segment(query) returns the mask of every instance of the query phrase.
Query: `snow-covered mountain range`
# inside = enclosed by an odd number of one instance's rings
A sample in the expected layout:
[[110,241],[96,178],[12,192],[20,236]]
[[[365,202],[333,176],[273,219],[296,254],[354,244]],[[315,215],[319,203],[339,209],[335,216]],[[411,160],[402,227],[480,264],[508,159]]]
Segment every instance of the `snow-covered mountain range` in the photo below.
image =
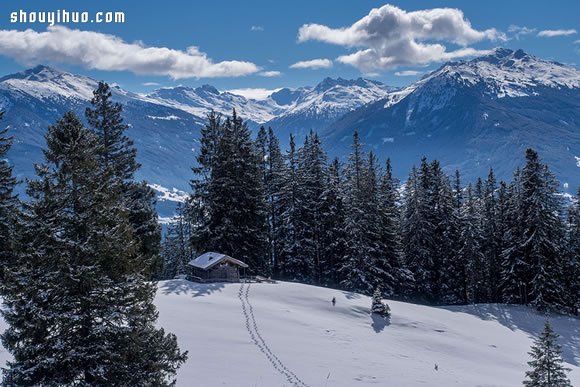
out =
[[[138,158],[143,166],[139,177],[169,189],[187,190],[200,128],[210,109],[228,115],[234,107],[251,127],[270,126],[276,130],[283,145],[291,132],[300,136],[311,129],[320,132],[329,155],[345,157],[348,152],[353,130],[358,129],[364,142],[382,158],[391,157],[397,176],[403,178],[422,155],[440,159],[449,172],[460,166],[467,180],[486,174],[489,166],[493,166],[501,178],[509,179],[512,169],[520,163],[525,147],[536,147],[562,181],[569,183],[571,190],[580,184],[580,170],[577,159],[580,155],[580,71],[573,67],[535,57],[520,50],[496,49],[493,53],[469,61],[448,63],[409,86],[399,89],[362,78],[351,80],[327,78],[315,86],[279,90],[259,101],[206,85],[195,88],[184,87],[160,88],[146,95],[134,93],[113,85],[114,99],[124,104],[126,122],[130,125],[129,134],[135,141],[139,151]],[[0,109],[6,111],[1,127],[8,126],[16,144],[8,155],[19,178],[33,177],[33,163],[41,161],[45,129],[69,109],[83,115],[98,81],[88,77],[64,72],[45,66],[38,67],[0,78]]]
[[535,57],[520,50],[496,49],[493,53],[469,61],[448,63],[408,87],[392,92],[385,98],[346,114],[326,128],[323,133],[328,147],[338,154],[347,152],[353,128],[360,129],[362,140],[375,149],[378,155],[389,155],[394,161],[395,173],[404,176],[422,155],[440,159],[449,172],[459,167],[468,180],[486,175],[491,165],[501,178],[508,179],[515,167],[521,163],[525,148],[534,147],[549,164],[562,183],[575,188],[580,184],[580,172],[576,160],[580,153],[580,71],[573,67]]

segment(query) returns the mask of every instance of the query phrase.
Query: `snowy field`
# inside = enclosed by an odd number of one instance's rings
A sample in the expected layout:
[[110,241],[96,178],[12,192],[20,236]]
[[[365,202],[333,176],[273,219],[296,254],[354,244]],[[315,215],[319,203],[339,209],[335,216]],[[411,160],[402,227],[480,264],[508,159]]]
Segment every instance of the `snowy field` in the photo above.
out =
[[[189,350],[189,359],[179,372],[178,386],[212,386],[263,387],[292,386],[349,387],[361,385],[406,387],[425,386],[500,386],[511,387],[521,385],[527,366],[529,346],[542,327],[544,318],[527,308],[496,305],[481,305],[462,307],[429,307],[391,301],[392,319],[387,323],[369,316],[370,298],[356,294],[298,284],[285,283],[244,285],[236,284],[200,285],[181,280],[160,282],[156,303],[160,312],[159,324],[177,335],[182,349]],[[554,330],[560,334],[564,357],[572,371],[569,376],[574,386],[580,386],[580,319],[553,317]],[[4,363],[9,356],[0,346],[0,363]],[[330,302],[333,296],[338,300],[334,308]]]

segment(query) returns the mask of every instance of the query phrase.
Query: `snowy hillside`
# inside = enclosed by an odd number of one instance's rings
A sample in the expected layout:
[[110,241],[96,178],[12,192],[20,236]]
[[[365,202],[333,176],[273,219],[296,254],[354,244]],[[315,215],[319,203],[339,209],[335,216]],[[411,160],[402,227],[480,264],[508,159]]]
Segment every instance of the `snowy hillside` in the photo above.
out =
[[[190,351],[190,358],[180,371],[178,385],[223,386],[317,386],[350,387],[360,385],[391,386],[482,386],[511,387],[520,385],[527,367],[528,351],[534,336],[541,330],[544,318],[527,308],[493,305],[437,308],[391,301],[392,318],[389,324],[369,316],[370,298],[342,291],[290,283],[245,285],[240,295],[240,284],[201,285],[179,280],[160,282],[157,300],[161,324],[178,335],[181,347]],[[573,385],[580,385],[580,320],[557,316],[553,321],[554,328],[560,334]],[[329,303],[333,296],[337,299],[336,308]]]
[[282,143],[286,143],[290,133],[298,134],[299,138],[306,134],[310,130],[320,131],[345,114],[372,102],[385,98],[396,89],[385,85],[379,82],[360,78],[352,80],[326,78],[315,87],[307,87],[296,89],[282,89],[272,94],[269,99],[284,107],[284,111],[267,124],[272,127],[276,128]]
[[[528,351],[534,337],[541,329],[544,318],[526,307],[495,305],[480,305],[456,307],[430,307],[391,301],[392,319],[388,324],[369,315],[370,299],[366,296],[335,290],[291,283],[245,285],[240,293],[240,284],[216,284],[202,285],[180,280],[160,282],[156,302],[160,313],[159,324],[177,335],[182,349],[190,350],[188,362],[179,371],[178,386],[235,386],[240,387],[309,386],[350,387],[359,385],[392,386],[462,386],[511,387],[520,385],[527,367]],[[566,317],[553,317],[552,321],[563,348],[563,355],[572,371],[569,375],[573,385],[580,385],[580,320]],[[0,365],[8,359],[8,355],[0,346]],[[334,308],[330,302],[333,296],[338,300]],[[0,320],[0,331],[6,325]]]
[[[179,371],[179,386],[231,386],[244,387],[307,386],[350,387],[359,385],[392,386],[462,386],[511,387],[520,385],[527,367],[528,351],[534,337],[541,329],[545,318],[527,308],[518,306],[484,305],[453,307],[430,307],[391,301],[392,318],[389,324],[369,316],[370,298],[336,290],[291,283],[241,285],[237,284],[220,284],[200,285],[181,280],[160,282],[156,302],[160,312],[159,323],[178,336],[181,347],[190,351],[188,362]],[[554,330],[561,335],[560,341],[573,385],[580,385],[580,320],[566,317],[552,317]],[[0,364],[4,363],[9,355],[0,347]],[[338,300],[334,308],[330,302],[333,296]],[[6,327],[0,320],[0,329]]]

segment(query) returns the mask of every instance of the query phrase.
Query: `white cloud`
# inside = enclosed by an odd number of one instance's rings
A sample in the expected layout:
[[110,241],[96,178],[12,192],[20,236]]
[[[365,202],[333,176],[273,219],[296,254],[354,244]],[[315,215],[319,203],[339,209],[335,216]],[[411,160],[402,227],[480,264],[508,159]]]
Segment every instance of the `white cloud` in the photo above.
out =
[[399,71],[395,72],[395,75],[398,76],[416,76],[422,74],[422,72],[413,70],[406,70],[404,71]]
[[160,84],[156,82],[146,82],[141,84],[144,86],[159,86]]
[[273,93],[280,90],[280,88],[275,89],[255,88],[241,88],[237,89],[233,89],[227,90],[227,92],[245,97],[245,98],[257,100],[262,100],[266,99]]
[[[426,64],[439,61],[482,54],[485,52],[466,47],[470,44],[484,40],[507,40],[506,35],[493,28],[481,31],[473,28],[460,9],[440,8],[408,12],[391,5],[385,5],[380,8],[372,9],[370,13],[350,26],[339,28],[333,28],[318,24],[305,24],[298,31],[298,42],[314,40],[342,46],[361,49],[349,55],[339,56],[338,61],[354,66],[367,73],[375,71],[392,69],[400,66]],[[444,45],[433,41],[448,42],[462,47],[454,51],[448,51]]]
[[579,40],[575,40],[574,43],[575,44],[580,44],[580,38]]
[[333,64],[331,60],[327,59],[315,59],[311,60],[301,61],[295,63],[290,66],[290,68],[299,69],[315,69],[328,68],[332,67]]
[[559,29],[557,30],[543,30],[538,33],[537,36],[542,37],[551,37],[568,36],[573,35],[577,33],[577,30],[573,29]]
[[263,71],[258,74],[264,77],[277,77],[282,75],[283,74],[279,71]]
[[169,76],[174,79],[191,78],[231,77],[242,76],[258,72],[260,68],[253,63],[244,61],[224,61],[215,63],[196,47],[192,46],[183,51],[164,47],[146,47],[142,42],[128,43],[116,36],[89,31],[83,31],[60,26],[51,26],[44,32],[39,32],[29,29],[23,31],[9,30],[0,30],[0,55],[7,56],[27,65],[42,63],[65,63],[83,66],[92,69],[115,71],[129,71],[141,75],[156,75]]
[[260,32],[264,31],[264,27],[262,26],[260,26],[252,25],[250,29],[252,31],[256,32]]
[[531,34],[536,32],[538,30],[535,28],[529,28],[525,26],[511,25],[510,25],[508,29],[509,34],[510,33],[518,40],[523,36]]

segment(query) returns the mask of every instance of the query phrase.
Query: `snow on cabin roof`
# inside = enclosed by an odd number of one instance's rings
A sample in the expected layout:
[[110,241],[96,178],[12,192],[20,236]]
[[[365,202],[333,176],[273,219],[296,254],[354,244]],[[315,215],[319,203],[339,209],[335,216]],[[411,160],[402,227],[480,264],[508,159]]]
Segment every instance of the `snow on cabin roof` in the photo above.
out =
[[213,252],[207,252],[190,261],[189,265],[200,269],[207,270],[219,263],[224,262],[229,262],[247,269],[248,265],[241,261],[231,257],[224,254]]

